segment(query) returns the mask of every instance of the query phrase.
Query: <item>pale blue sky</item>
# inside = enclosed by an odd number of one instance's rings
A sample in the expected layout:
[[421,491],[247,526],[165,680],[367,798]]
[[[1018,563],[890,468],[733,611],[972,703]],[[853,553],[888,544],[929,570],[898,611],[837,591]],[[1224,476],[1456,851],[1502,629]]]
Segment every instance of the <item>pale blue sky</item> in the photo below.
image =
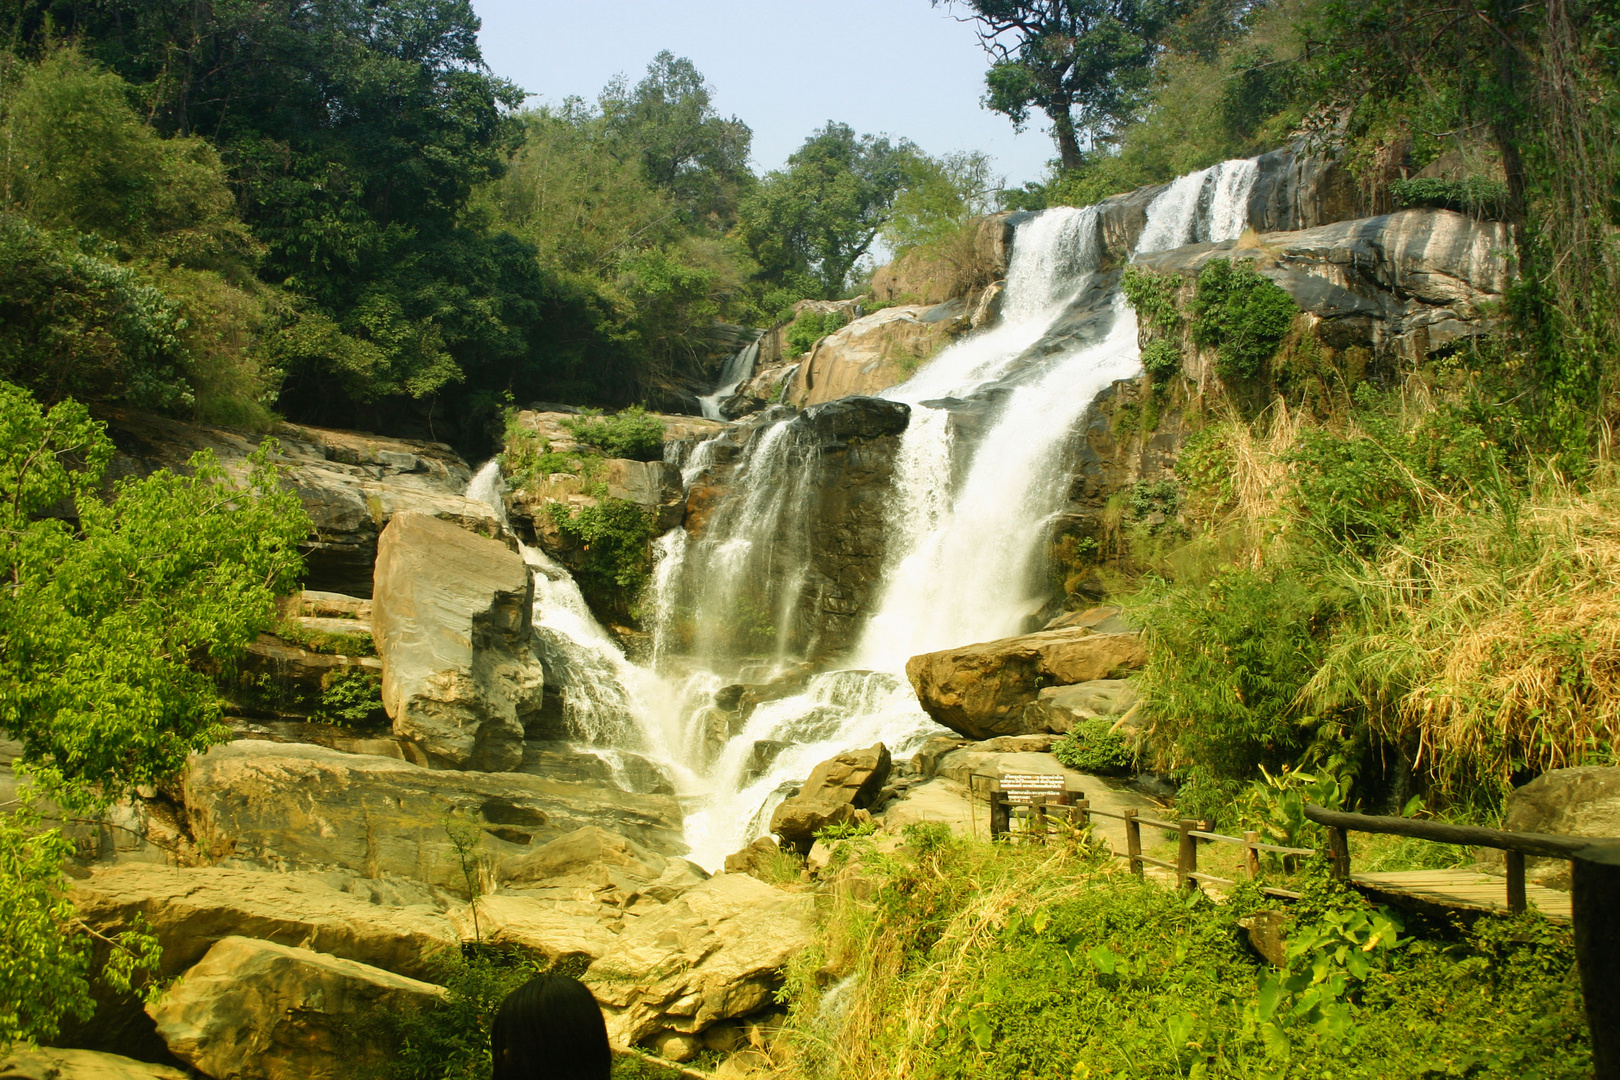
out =
[[979,106],[986,62],[972,29],[920,0],[472,0],[483,23],[480,39],[486,61],[495,73],[513,80],[542,102],[556,102],[571,94],[591,99],[614,74],[625,73],[635,82],[661,48],[691,59],[714,88],[719,111],[739,117],[754,130],[754,165],[761,171],[776,168],[815,129],[830,119],[844,121],[860,132],[909,137],[930,153],[975,149],[991,155],[1010,186],[1041,178],[1055,150],[1043,124],[1016,135],[1008,118]]

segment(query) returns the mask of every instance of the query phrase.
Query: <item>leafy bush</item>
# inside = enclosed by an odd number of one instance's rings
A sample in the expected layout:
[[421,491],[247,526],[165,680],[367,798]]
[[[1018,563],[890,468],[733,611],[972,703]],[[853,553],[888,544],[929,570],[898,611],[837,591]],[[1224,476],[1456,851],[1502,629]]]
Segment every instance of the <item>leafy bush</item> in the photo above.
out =
[[580,443],[598,449],[607,457],[647,461],[663,460],[664,424],[639,406],[630,406],[611,416],[591,414],[563,419],[562,425]]
[[600,496],[595,505],[581,507],[572,511],[562,503],[552,502],[547,505],[547,513],[563,537],[581,548],[584,556],[576,572],[583,591],[600,600],[611,596],[638,595],[647,581],[652,561],[651,544],[655,531],[655,519],[653,513],[632,501]]
[[1062,764],[1089,774],[1101,776],[1117,776],[1128,775],[1135,771],[1137,757],[1123,737],[1111,731],[1113,720],[1099,717],[1084,719],[1054,745],[1051,752]]
[[1218,349],[1217,370],[1226,379],[1252,379],[1260,375],[1289,331],[1298,309],[1290,294],[1259,273],[1252,260],[1211,259],[1200,272],[1191,309],[1194,339],[1200,344]]
[[843,311],[817,312],[808,310],[800,313],[785,333],[786,348],[785,353],[790,358],[795,358],[805,353],[822,337],[846,325],[849,319]]
[[1182,283],[1179,275],[1159,273],[1132,265],[1127,267],[1122,277],[1120,286],[1129,303],[1143,322],[1164,337],[1173,337],[1179,335],[1182,319],[1176,299]]
[[383,710],[383,703],[380,695],[381,677],[365,671],[350,670],[337,673],[323,680],[323,686],[317,709],[312,718],[318,722],[344,726],[363,723],[379,717]]
[[1509,194],[1506,182],[1486,177],[1471,176],[1453,180],[1434,178],[1417,178],[1392,181],[1389,185],[1390,194],[1398,204],[1404,207],[1435,207],[1484,216],[1499,217],[1504,214]]
[[1182,359],[1180,349],[1176,342],[1167,338],[1158,338],[1149,342],[1141,354],[1141,363],[1150,377],[1157,381],[1163,381],[1180,373],[1182,368]]

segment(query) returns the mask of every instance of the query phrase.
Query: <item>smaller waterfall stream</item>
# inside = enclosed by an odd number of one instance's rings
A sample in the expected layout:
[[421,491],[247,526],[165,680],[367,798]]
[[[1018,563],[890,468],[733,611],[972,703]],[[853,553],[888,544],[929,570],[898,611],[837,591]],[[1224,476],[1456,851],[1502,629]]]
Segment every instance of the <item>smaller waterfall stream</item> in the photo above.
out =
[[716,390],[709,395],[698,397],[702,414],[707,419],[720,420],[724,419],[719,406],[736,391],[739,386],[753,375],[758,359],[763,335],[728,358],[722,369]]

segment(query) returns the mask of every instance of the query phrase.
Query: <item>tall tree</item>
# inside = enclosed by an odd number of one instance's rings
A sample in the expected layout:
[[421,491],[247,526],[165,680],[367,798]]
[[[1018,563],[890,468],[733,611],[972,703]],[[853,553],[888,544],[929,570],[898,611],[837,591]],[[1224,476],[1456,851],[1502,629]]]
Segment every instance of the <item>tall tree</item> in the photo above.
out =
[[1164,49],[1163,37],[1191,5],[1187,0],[930,0],[935,6],[966,7],[970,13],[962,19],[976,24],[981,44],[993,62],[986,76],[985,106],[1009,116],[1019,128],[1026,124],[1033,108],[1049,116],[1063,169],[1079,169],[1083,163],[1082,133],[1088,144],[1106,136],[1137,114],[1149,85],[1152,64]]
[[688,224],[708,223],[723,231],[733,223],[738,198],[755,180],[748,166],[752,132],[738,117],[723,118],[712,105],[712,91],[692,62],[661,51],[648,67],[646,76],[631,89],[619,77],[600,94],[599,103],[606,129],[624,156],[638,156],[649,182],[670,194]]
[[890,220],[895,200],[921,159],[920,150],[908,140],[857,134],[848,125],[831,121],[813,135],[789,159],[788,168],[768,174],[741,207],[738,230],[767,277],[804,292],[834,298],[847,287],[853,269]]

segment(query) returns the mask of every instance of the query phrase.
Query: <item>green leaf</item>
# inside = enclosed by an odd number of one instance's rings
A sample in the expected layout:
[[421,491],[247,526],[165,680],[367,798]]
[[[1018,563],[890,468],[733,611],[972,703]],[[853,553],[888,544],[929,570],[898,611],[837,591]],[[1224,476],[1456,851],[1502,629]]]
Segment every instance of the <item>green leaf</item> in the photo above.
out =
[[1114,975],[1118,959],[1117,955],[1105,945],[1098,945],[1088,952],[1088,958],[1093,967],[1100,973],[1104,975]]

